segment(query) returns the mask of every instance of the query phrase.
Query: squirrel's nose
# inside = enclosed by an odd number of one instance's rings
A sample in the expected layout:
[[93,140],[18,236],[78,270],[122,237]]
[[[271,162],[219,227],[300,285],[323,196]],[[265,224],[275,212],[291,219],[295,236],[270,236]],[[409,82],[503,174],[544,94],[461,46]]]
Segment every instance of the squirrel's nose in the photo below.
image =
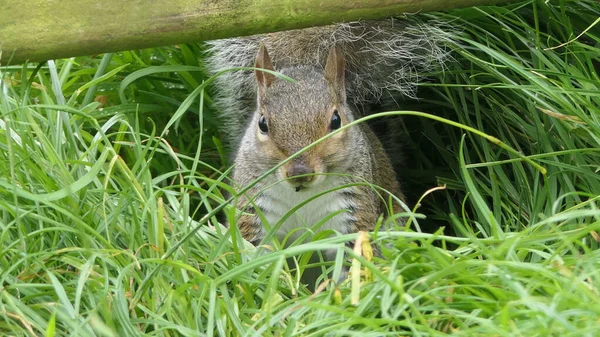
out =
[[286,171],[286,175],[291,181],[289,182],[296,184],[302,184],[307,183],[313,180],[313,175],[309,175],[315,173],[314,169],[311,168],[303,164],[299,163],[295,163]]

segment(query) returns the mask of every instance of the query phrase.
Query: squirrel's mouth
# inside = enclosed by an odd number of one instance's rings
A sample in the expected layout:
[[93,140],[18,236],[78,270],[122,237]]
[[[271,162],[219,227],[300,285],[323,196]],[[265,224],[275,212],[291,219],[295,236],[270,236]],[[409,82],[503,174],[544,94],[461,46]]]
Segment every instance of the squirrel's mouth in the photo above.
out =
[[[284,180],[287,186],[297,192],[309,190],[324,178],[321,176],[312,169],[310,169],[310,172],[295,172],[292,170],[285,169],[281,169],[278,175],[280,179]],[[308,169],[304,170],[307,171]]]
[[309,189],[310,189],[310,187],[314,185],[315,180],[313,175],[304,175],[302,176],[292,177],[288,177],[286,180],[290,187],[294,189],[296,193],[297,192],[303,191]]

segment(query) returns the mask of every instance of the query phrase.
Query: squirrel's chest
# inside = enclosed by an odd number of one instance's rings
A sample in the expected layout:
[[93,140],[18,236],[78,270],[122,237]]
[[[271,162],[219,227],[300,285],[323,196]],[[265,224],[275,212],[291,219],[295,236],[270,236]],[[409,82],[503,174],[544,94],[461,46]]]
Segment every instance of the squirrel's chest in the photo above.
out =
[[[263,212],[270,227],[279,226],[277,233],[278,238],[282,240],[291,233],[288,242],[300,236],[308,228],[312,228],[316,232],[332,229],[341,233],[347,233],[352,232],[352,225],[354,218],[350,210],[356,208],[351,199],[340,190],[333,191],[317,197],[315,196],[343,183],[329,179],[319,186],[315,186],[308,190],[298,192],[282,183],[273,186],[267,190],[256,201]],[[294,207],[300,207],[294,211]]]

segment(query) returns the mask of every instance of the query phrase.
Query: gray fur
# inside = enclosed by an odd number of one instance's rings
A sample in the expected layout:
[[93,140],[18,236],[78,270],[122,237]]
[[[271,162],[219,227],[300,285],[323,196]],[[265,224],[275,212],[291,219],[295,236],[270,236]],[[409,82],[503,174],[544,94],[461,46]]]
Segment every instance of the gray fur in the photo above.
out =
[[[390,100],[400,96],[416,98],[416,86],[422,79],[422,74],[433,70],[441,65],[448,57],[448,51],[444,46],[447,36],[441,26],[403,21],[395,18],[383,21],[363,21],[268,34],[209,41],[209,55],[206,60],[209,72],[213,74],[226,69],[237,67],[252,67],[261,40],[270,52],[276,70],[291,65],[302,65],[323,67],[329,50],[335,45],[340,47],[346,60],[346,84],[348,96],[348,103],[358,106]],[[256,106],[256,88],[255,77],[251,71],[235,71],[226,73],[216,79],[217,95],[215,102],[222,111],[224,131],[237,139]]]

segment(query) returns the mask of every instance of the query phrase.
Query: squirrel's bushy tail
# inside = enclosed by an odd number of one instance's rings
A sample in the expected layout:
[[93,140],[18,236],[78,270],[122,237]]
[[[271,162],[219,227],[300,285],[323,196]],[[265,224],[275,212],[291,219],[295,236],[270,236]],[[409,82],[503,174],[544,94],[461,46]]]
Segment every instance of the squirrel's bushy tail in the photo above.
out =
[[[206,59],[209,72],[213,74],[226,69],[237,67],[252,67],[261,41],[267,47],[276,69],[295,64],[323,66],[330,49],[335,45],[341,48],[346,60],[346,77],[349,102],[360,106],[399,96],[416,97],[416,86],[422,79],[422,74],[429,72],[443,65],[449,54],[445,46],[447,35],[441,24],[422,23],[395,19],[389,19],[382,21],[364,21],[280,32],[268,34],[209,41],[209,55]],[[215,101],[218,107],[222,109],[226,132],[232,135],[239,135],[243,129],[245,121],[255,108],[255,80],[251,71],[235,71],[226,73],[216,79],[217,95]]]

